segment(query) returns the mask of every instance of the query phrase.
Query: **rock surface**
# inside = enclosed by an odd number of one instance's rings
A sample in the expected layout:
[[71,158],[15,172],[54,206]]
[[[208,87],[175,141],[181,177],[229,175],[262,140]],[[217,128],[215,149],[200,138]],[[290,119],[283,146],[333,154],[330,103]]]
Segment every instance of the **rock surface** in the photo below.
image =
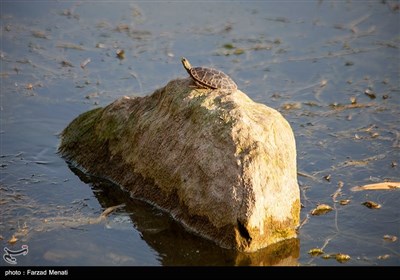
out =
[[291,127],[279,112],[262,104],[255,103],[245,94],[239,90],[229,93],[207,89],[198,89],[194,87],[191,79],[180,79],[172,81],[149,96],[131,98],[123,97],[105,107],[92,110],[82,114],[70,123],[62,133],[59,151],[65,158],[88,173],[109,179],[129,191],[132,197],[144,200],[165,210],[190,230],[217,243],[222,247],[245,252],[253,252],[279,241],[296,237],[296,229],[299,225],[300,197],[297,179],[295,139]]

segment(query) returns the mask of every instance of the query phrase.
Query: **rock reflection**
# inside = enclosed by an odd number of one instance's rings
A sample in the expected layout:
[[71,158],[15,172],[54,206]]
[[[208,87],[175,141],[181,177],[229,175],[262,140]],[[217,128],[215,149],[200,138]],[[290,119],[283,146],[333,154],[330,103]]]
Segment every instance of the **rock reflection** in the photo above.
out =
[[84,182],[91,186],[98,201],[105,208],[121,204],[126,204],[122,211],[128,213],[136,230],[139,231],[143,240],[158,253],[158,258],[161,265],[170,266],[295,266],[299,265],[298,261],[300,250],[300,243],[299,239],[291,239],[280,242],[253,253],[243,253],[232,250],[224,249],[207,240],[189,232],[186,230],[166,213],[155,207],[145,202],[131,198],[128,193],[109,181],[84,174],[78,169],[71,166],[71,170]]

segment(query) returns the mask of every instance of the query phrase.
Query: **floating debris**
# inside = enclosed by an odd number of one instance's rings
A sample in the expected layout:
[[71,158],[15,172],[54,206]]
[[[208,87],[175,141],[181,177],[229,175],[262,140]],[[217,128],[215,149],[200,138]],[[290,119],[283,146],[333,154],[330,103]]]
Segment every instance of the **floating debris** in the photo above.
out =
[[41,82],[38,82],[34,84],[32,83],[27,83],[24,87],[25,89],[30,90],[34,90],[36,86],[37,87],[41,87],[43,86]]
[[65,67],[73,67],[72,63],[68,61],[64,60],[62,60],[61,63],[62,66]]
[[19,240],[13,235],[8,241],[8,243],[13,244],[17,242]]
[[[386,157],[385,156],[384,154],[380,154],[378,155],[377,155],[359,160],[347,160],[343,163],[341,163],[337,166],[343,167],[352,166],[363,166],[368,164],[373,161],[380,160]],[[361,137],[360,139],[362,139]]]
[[303,177],[310,178],[315,180],[315,177],[311,175],[304,172],[298,171],[297,174],[298,175]]
[[350,121],[351,119],[352,121],[352,115],[349,115],[345,118]]
[[101,222],[105,220],[109,215],[110,214],[114,211],[118,209],[122,208],[126,205],[125,204],[122,204],[118,205],[109,207],[103,211],[101,215],[99,217],[95,218],[93,218],[89,219],[89,224],[96,224]]
[[118,49],[116,52],[117,57],[122,60],[123,59],[125,58],[125,51],[122,49]]
[[97,43],[96,46],[96,48],[105,49],[106,47],[106,45],[102,43]]
[[381,260],[385,260],[389,258],[391,256],[388,254],[384,254],[386,255],[381,255],[377,257],[377,258]]
[[351,259],[351,257],[349,255],[340,253],[336,253],[338,254],[326,254],[321,257],[324,259],[336,259],[338,262],[343,263]]
[[345,205],[349,204],[351,200],[347,199],[343,200],[340,200],[339,203],[341,205]]
[[340,253],[336,254],[335,258],[338,262],[342,263],[347,261],[350,260],[351,257],[350,256],[346,254],[345,254]]
[[338,189],[331,195],[334,202],[337,202],[337,197],[342,195],[342,194],[341,190],[344,185],[345,184],[341,181],[339,181],[338,184]]
[[371,134],[371,138],[375,138],[379,136],[379,134],[380,133],[374,132],[372,133]]
[[362,186],[356,186],[352,188],[351,187],[351,191],[373,190],[386,190],[399,189],[400,187],[400,182],[383,182],[381,183],[377,183],[369,184]]
[[86,59],[82,62],[81,62],[80,66],[83,70],[91,61],[91,60],[92,59],[88,58]]
[[326,204],[322,204],[318,205],[315,209],[314,208],[311,212],[312,215],[322,215],[327,213],[331,211],[332,211],[332,207]]
[[233,49],[236,47],[231,43],[226,43],[228,44],[224,44],[223,47],[223,48],[228,49]]
[[331,176],[331,174],[327,174],[329,175],[325,175],[323,178],[327,181],[330,182]]
[[397,241],[397,236],[391,235],[384,235],[383,238],[386,242],[387,241],[393,242]]
[[293,103],[286,103],[281,106],[282,109],[285,110],[290,110],[301,109],[302,105],[300,102],[295,102]]
[[43,31],[32,31],[32,36],[37,37],[35,38],[45,39],[49,39],[45,32]]
[[75,8],[70,8],[72,9],[66,9],[59,13],[61,14],[59,15],[66,16],[69,18],[79,19],[80,17],[79,15],[74,13]]
[[369,208],[372,209],[377,209],[381,208],[381,205],[372,201],[365,201],[367,202],[363,202],[362,205],[364,205]]
[[363,92],[372,99],[375,99],[376,98],[376,94],[370,89],[367,89]]
[[[343,165],[346,166],[364,166],[370,163],[369,162],[368,160],[347,160],[349,161],[345,161]],[[360,137],[358,140],[361,139]]]
[[[217,55],[223,55],[228,56],[233,54],[234,55],[240,55],[244,53],[245,51],[245,49],[237,47],[233,44],[231,43],[227,43],[222,46],[222,49],[221,49],[217,51]],[[262,46],[257,46],[252,49],[257,50],[264,47]]]
[[115,29],[116,31],[121,32],[128,31],[130,30],[130,26],[127,24],[118,24],[116,28]]
[[314,249],[310,249],[308,252],[308,254],[313,255],[311,256],[316,256],[324,254],[323,250],[319,248],[312,248]]
[[234,50],[233,54],[236,55],[240,55],[244,53],[246,51],[242,48],[238,48]]
[[109,207],[104,210],[100,216],[101,217],[105,218],[106,217],[114,211],[118,209],[120,209],[126,206],[124,205],[126,204],[120,204],[118,205]]
[[340,104],[336,102],[333,103],[329,105],[329,106],[337,111],[345,110],[350,109],[362,108],[366,108],[374,106],[377,106],[371,103],[359,104],[358,103],[352,104]]

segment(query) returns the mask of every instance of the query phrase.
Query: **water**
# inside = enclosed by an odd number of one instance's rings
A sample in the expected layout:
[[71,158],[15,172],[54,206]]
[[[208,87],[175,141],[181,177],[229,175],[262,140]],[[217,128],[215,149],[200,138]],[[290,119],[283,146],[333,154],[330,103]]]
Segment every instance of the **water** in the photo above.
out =
[[[1,1],[1,93],[0,246],[18,250],[24,244],[29,245],[29,254],[17,257],[18,265],[89,265],[122,266],[221,265],[391,266],[400,264],[400,242],[383,239],[384,235],[400,237],[399,190],[389,190],[352,192],[351,187],[387,180],[399,182],[400,146],[400,73],[399,69],[400,25],[398,1],[308,1],[299,3],[291,1],[201,2],[69,2]],[[59,141],[58,134],[79,114],[93,108],[105,106],[122,95],[143,96],[166,84],[169,80],[187,75],[180,63],[180,56],[188,57],[193,65],[215,66],[231,76],[242,90],[254,100],[279,110],[292,125],[297,141],[299,180],[302,197],[301,219],[305,222],[300,229],[298,239],[279,246],[290,248],[275,255],[276,248],[269,248],[253,254],[242,254],[223,249],[184,230],[164,213],[145,203],[130,199],[126,193],[105,182],[90,178],[68,166],[57,153]],[[343,263],[330,259],[309,256],[308,250],[321,247],[326,254],[347,253],[352,259]],[[333,206],[334,210],[325,215],[314,216],[309,213],[321,202]],[[106,207],[125,204],[100,222],[92,223]],[[361,204],[369,199],[382,205],[380,209],[369,209]],[[336,192],[337,200],[350,199],[348,206],[335,203],[333,196]],[[118,59],[115,52],[119,49],[125,50],[125,59]],[[367,89],[376,93],[374,100],[364,93]],[[14,236],[19,239],[13,246],[7,242]],[[90,59],[84,69],[79,65]],[[351,107],[351,99],[356,100],[356,106]],[[2,259],[1,266],[9,265]]]

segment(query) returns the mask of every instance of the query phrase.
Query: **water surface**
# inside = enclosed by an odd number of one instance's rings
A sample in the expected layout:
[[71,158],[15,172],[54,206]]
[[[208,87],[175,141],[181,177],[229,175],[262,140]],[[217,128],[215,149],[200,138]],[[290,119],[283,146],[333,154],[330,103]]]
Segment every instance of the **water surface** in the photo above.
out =
[[[387,190],[352,192],[351,187],[388,180],[400,182],[400,73],[399,69],[400,23],[398,1],[252,1],[185,2],[119,1],[98,2],[2,1],[0,18],[1,32],[1,93],[0,246],[18,250],[24,244],[29,245],[29,254],[18,257],[18,265],[105,265],[115,266],[214,265],[270,265],[333,266],[400,265],[400,242],[387,239],[384,235],[400,238],[399,190]],[[143,202],[130,199],[127,194],[104,181],[89,177],[68,166],[57,153],[59,141],[58,134],[79,114],[91,109],[105,106],[122,95],[145,96],[175,78],[187,75],[180,63],[180,56],[188,57],[193,65],[207,65],[223,70],[235,80],[241,90],[254,100],[279,110],[291,124],[297,141],[299,179],[303,207],[301,211],[302,224],[298,239],[252,254],[242,254],[223,249],[184,230],[165,213]],[[312,248],[322,248],[326,254],[347,253],[352,258],[344,263],[308,254]],[[92,223],[106,207],[125,204],[99,223]],[[323,202],[335,208],[325,215],[313,216],[310,211]],[[368,200],[380,203],[381,209],[370,209],[361,204]],[[338,200],[350,199],[349,205],[339,205]],[[122,60],[115,54],[124,49],[125,56]],[[15,244],[8,243],[13,235],[19,239]],[[1,265],[10,265],[2,260]]]

